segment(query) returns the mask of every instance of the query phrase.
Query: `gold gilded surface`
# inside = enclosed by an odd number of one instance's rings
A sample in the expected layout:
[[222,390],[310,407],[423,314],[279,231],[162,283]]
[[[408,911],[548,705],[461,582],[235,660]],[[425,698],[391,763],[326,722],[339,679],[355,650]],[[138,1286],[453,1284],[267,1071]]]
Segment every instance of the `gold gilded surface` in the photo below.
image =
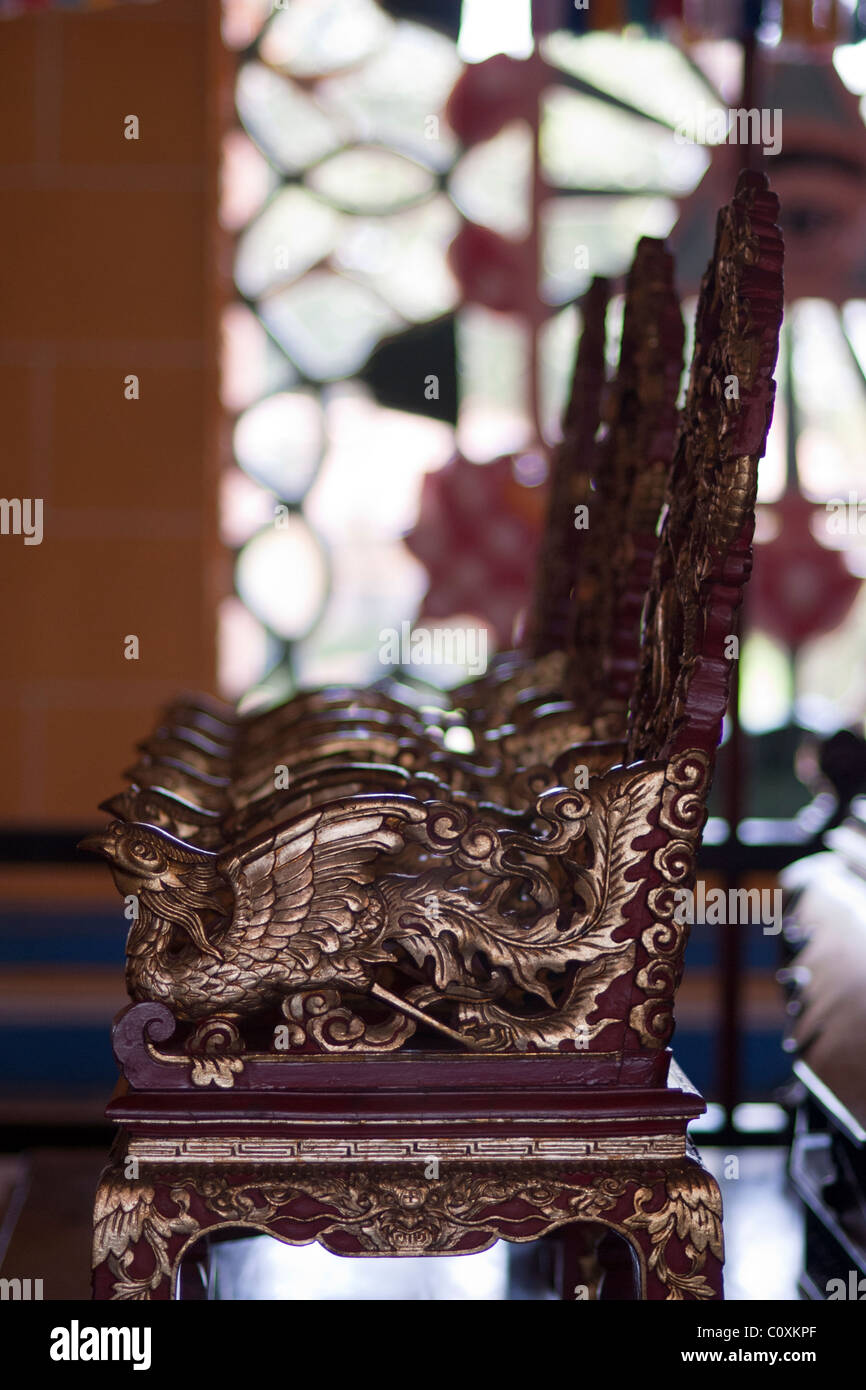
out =
[[[183,1253],[202,1232],[217,1224],[270,1232],[292,1244],[316,1241],[333,1250],[332,1235],[350,1233],[364,1256],[452,1254],[470,1234],[472,1250],[488,1248],[499,1238],[522,1242],[574,1222],[598,1222],[622,1233],[634,1246],[639,1259],[641,1294],[645,1293],[648,1269],[658,1277],[668,1301],[715,1297],[702,1271],[708,1254],[722,1260],[721,1199],[715,1181],[696,1164],[673,1165],[652,1174],[638,1166],[604,1166],[575,1180],[550,1165],[519,1165],[486,1170],[463,1167],[445,1168],[435,1180],[416,1178],[400,1168],[376,1164],[334,1168],[305,1168],[297,1174],[233,1180],[219,1171],[187,1172],[175,1183],[157,1172],[129,1181],[118,1166],[105,1170],[97,1194],[92,1258],[94,1269],[105,1264],[111,1274],[113,1299],[148,1300],[165,1280],[173,1285]],[[673,1242],[684,1252],[690,1268],[684,1274],[669,1267],[669,1248]],[[290,1238],[274,1225],[282,1220],[291,1222],[295,1232]],[[625,1215],[612,1215],[632,1188]],[[214,1220],[203,1221],[194,1214],[201,1205]],[[316,1217],[309,1214],[309,1202],[321,1205]],[[138,1252],[144,1253],[136,1273],[132,1267]],[[301,1198],[304,1215],[294,1206]]]
[[[550,791],[537,798],[533,828],[522,830],[454,804],[375,795],[339,801],[218,855],[191,849],[156,829],[117,821],[98,838],[122,893],[135,895],[139,908],[127,944],[127,982],[132,999],[167,1002],[179,1019],[198,1021],[217,1014],[243,1018],[282,1008],[291,1049],[313,1039],[323,1050],[394,1050],[412,1036],[419,1021],[471,1050],[556,1049],[561,1041],[594,1038],[606,1019],[588,1020],[608,985],[634,967],[635,939],[621,940],[626,908],[639,887],[627,873],[663,792],[663,768],[617,769],[593,780],[586,792]],[[238,1060],[205,1048],[200,1084],[229,1085]],[[541,1010],[532,1018],[521,1012],[525,997],[532,996]],[[407,851],[415,851],[414,871],[407,874]]]
[[[654,1187],[641,1186],[634,1195],[634,1212],[623,1222],[627,1232],[646,1231],[652,1242],[647,1266],[655,1272],[667,1290],[667,1301],[682,1300],[685,1296],[701,1301],[715,1296],[702,1271],[708,1252],[721,1262],[724,1258],[721,1194],[715,1181],[708,1172],[696,1166],[670,1172],[665,1181],[665,1201],[659,1209],[646,1210],[655,1195]],[[685,1252],[691,1266],[686,1274],[675,1273],[668,1265],[667,1250],[674,1235],[686,1241]]]
[[592,455],[592,487],[588,497],[589,521],[577,561],[573,611],[573,639],[569,662],[569,691],[578,709],[596,715],[605,700],[619,603],[628,584],[633,562],[633,542],[636,531],[655,532],[670,467],[677,417],[676,401],[681,376],[684,329],[674,282],[674,260],[661,241],[642,237],[627,277],[619,367],[604,404],[604,429]]
[[645,995],[645,999],[632,1008],[629,1021],[644,1047],[665,1047],[672,1036],[674,1002],[682,971],[688,924],[677,919],[677,891],[694,887],[695,858],[705,817],[705,805],[710,775],[710,757],[699,751],[691,750],[674,759],[667,769],[659,822],[670,838],[653,854],[653,864],[663,881],[648,892],[647,905],[650,919],[641,936],[641,944],[648,958],[637,973],[636,982]]
[[264,1163],[279,1162],[334,1163],[361,1161],[424,1163],[432,1157],[439,1159],[484,1162],[516,1159],[542,1161],[579,1159],[616,1162],[625,1159],[679,1158],[686,1154],[685,1134],[642,1136],[591,1137],[485,1136],[464,1138],[423,1135],[412,1138],[372,1137],[360,1138],[308,1137],[297,1139],[283,1137],[245,1136],[132,1137],[128,1145],[128,1154],[150,1163]]
[[552,697],[563,692],[566,665],[565,654],[560,651],[554,651],[528,661],[524,654],[512,653],[513,663],[495,665],[484,675],[453,692],[452,697],[456,706],[467,715],[470,724],[488,729],[496,729],[508,723],[513,716],[518,697],[530,690]]

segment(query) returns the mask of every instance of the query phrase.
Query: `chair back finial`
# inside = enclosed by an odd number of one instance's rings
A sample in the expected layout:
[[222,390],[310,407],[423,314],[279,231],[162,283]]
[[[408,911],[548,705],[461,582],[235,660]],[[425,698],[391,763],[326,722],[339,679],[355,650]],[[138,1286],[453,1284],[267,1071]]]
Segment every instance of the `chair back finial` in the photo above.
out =
[[534,660],[567,648],[572,618],[572,596],[579,532],[576,528],[576,507],[589,505],[595,463],[596,437],[601,419],[603,393],[605,386],[605,328],[610,288],[608,280],[595,277],[581,303],[582,323],[568,401],[563,416],[563,438],[553,452],[546,518],[540,545],[535,588],[527,624],[526,647]]
[[697,313],[694,354],[657,552],[643,616],[641,661],[630,704],[627,760],[667,759],[685,750],[700,749],[712,759],[720,736],[737,648],[736,627],[743,589],[751,570],[758,462],[764,452],[776,392],[773,379],[783,307],[782,234],[777,224],[779,205],[763,174],[742,172],[732,201],[719,212],[713,257],[703,279]]
[[676,405],[682,371],[684,328],[674,282],[674,262],[661,240],[642,237],[627,277],[619,365],[605,404],[603,430],[594,454],[595,468],[587,528],[582,534],[576,567],[568,674],[568,695],[590,716],[614,711],[611,735],[624,725],[625,711],[638,662],[640,613],[656,542],[655,531],[671,467],[678,419]]

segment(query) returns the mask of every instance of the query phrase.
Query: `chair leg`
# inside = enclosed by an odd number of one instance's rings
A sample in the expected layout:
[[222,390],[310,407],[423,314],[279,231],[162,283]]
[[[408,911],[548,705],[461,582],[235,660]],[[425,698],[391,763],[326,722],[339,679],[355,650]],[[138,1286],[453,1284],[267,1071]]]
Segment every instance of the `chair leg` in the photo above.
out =
[[97,1300],[126,1299],[168,1300],[173,1297],[176,1266],[181,1252],[189,1237],[199,1229],[198,1222],[189,1214],[189,1193],[175,1188],[171,1180],[159,1181],[150,1176],[127,1178],[119,1165],[105,1168],[100,1178],[95,1201],[92,1264],[93,1297]]
[[632,1211],[621,1224],[641,1252],[646,1273],[645,1299],[684,1300],[705,1300],[723,1297],[723,1267],[722,1201],[719,1188],[711,1174],[694,1158],[646,1176],[635,1189],[631,1199]]

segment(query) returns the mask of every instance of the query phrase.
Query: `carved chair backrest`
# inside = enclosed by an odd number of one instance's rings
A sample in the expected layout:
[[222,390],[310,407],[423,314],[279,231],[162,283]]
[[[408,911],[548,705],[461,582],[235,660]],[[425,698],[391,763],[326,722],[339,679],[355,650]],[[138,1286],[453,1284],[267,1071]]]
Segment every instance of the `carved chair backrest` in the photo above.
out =
[[[736,620],[750,568],[758,462],[764,451],[774,398],[773,378],[783,306],[782,239],[777,223],[778,201],[762,175],[743,173],[731,203],[719,213],[713,256],[702,284],[686,402],[681,415],[657,546],[639,522],[643,486],[656,487],[671,443],[677,336],[668,268],[655,248],[656,284],[655,323],[666,323],[667,338],[651,332],[642,343],[637,329],[651,296],[639,297],[632,279],[632,310],[605,439],[596,451],[602,521],[580,557],[575,608],[586,641],[574,663],[578,671],[595,659],[596,671],[582,684],[583,695],[598,703],[602,687],[596,677],[603,659],[623,690],[625,675],[633,675],[624,763],[590,778],[581,806],[591,853],[575,865],[576,892],[585,903],[602,902],[592,921],[607,924],[588,933],[597,951],[594,966],[587,966],[588,1011],[574,1003],[572,1019],[584,1032],[586,1049],[619,1052],[664,1048],[672,1036],[674,1000],[682,969],[689,917],[684,891],[692,890],[708,792],[736,654]],[[638,646],[621,618],[634,611],[640,562],[650,571]],[[656,383],[642,432],[640,370],[652,362],[642,389]],[[645,541],[636,564],[636,536]]]
[[640,665],[629,708],[628,760],[670,757],[686,749],[699,748],[712,757],[719,740],[736,652],[735,629],[744,586],[751,571],[758,461],[765,449],[776,390],[773,378],[783,306],[783,244],[778,222],[778,200],[761,174],[742,173],[733,200],[718,214],[714,254],[703,280],[697,310],[694,353],[644,619]]
[[665,1046],[673,1031],[673,999],[680,978],[689,918],[681,891],[693,888],[695,860],[706,815],[706,802],[736,657],[736,620],[751,567],[758,461],[764,452],[776,388],[773,379],[783,307],[783,245],[778,220],[778,202],[762,174],[742,173],[732,202],[718,213],[714,254],[702,283],[689,385],[644,615],[640,666],[629,709],[627,765],[664,773],[648,848],[641,869],[647,888],[636,910],[645,922],[639,941],[626,1046]]
[[[539,875],[539,901],[557,902],[572,939],[564,956],[531,927],[533,970],[559,974],[555,1011],[543,1020],[517,1020],[498,1000],[460,1004],[461,1027],[498,1032],[507,1050],[560,1047],[625,1058],[665,1048],[673,1033],[673,1010],[689,923],[679,893],[692,888],[713,763],[729,689],[737,612],[750,568],[758,460],[764,451],[774,396],[773,375],[782,313],[782,248],[777,201],[762,175],[742,174],[732,201],[719,215],[713,256],[702,286],[688,390],[676,437],[674,427],[681,331],[669,260],[659,246],[643,244],[631,280],[621,365],[607,414],[608,435],[583,442],[595,460],[599,524],[588,529],[577,571],[575,611],[587,636],[576,665],[605,661],[620,681],[633,674],[626,761],[589,777],[585,791],[553,790],[538,798],[537,813],[552,825],[548,844],[566,842],[567,879],[558,883],[554,867]],[[498,834],[479,825],[461,843],[478,845],[485,873],[499,873],[521,849],[519,834],[494,852]],[[639,561],[651,572],[638,645],[633,630],[617,646],[611,636],[627,612],[634,620],[637,538],[644,544]],[[582,363],[590,406],[599,397],[598,314],[604,291],[595,290],[593,330]],[[673,457],[658,545],[648,533],[647,512],[660,505],[659,483]],[[604,688],[597,681],[585,687],[588,698],[599,701]],[[535,841],[526,841],[528,875]]]
[[588,720],[600,712],[620,716],[609,721],[612,732],[621,733],[638,658],[639,622],[656,542],[656,527],[673,457],[684,332],[674,281],[674,262],[661,241],[642,237],[627,277],[618,368],[611,383],[605,382],[605,338],[609,288],[607,280],[594,280],[582,303],[583,325],[560,444],[554,449],[548,511],[539,554],[538,573],[527,629],[528,652],[535,658],[563,654],[562,692]]
[[605,327],[610,288],[607,279],[595,278],[581,303],[582,323],[569,395],[562,421],[563,437],[552,453],[550,485],[545,522],[539,547],[536,581],[528,616],[525,645],[529,656],[535,659],[568,649],[573,623],[573,593],[579,548],[577,507],[589,508],[592,498],[592,483],[595,472],[596,437],[601,420],[605,377]]
[[593,473],[587,530],[578,532],[566,684],[568,694],[589,717],[618,704],[623,710],[631,689],[639,644],[639,615],[649,575],[644,552],[654,550],[656,525],[670,474],[677,423],[676,401],[681,378],[684,329],[674,283],[674,261],[660,241],[642,238],[627,277],[619,365],[604,405],[602,429],[592,456]]

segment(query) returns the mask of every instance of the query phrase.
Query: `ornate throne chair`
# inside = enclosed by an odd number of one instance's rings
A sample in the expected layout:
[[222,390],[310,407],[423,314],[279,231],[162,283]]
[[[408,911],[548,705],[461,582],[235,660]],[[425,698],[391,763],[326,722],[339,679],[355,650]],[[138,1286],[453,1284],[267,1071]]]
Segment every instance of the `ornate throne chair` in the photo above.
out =
[[[566,782],[543,764],[517,764],[513,779],[535,775],[531,805],[485,801],[453,784],[461,768],[443,757],[432,770],[355,761],[309,772],[308,801],[237,798],[185,838],[139,813],[148,795],[161,807],[162,782],[132,788],[108,829],[88,843],[107,856],[131,914],[127,978],[133,1002],[114,1022],[113,1043],[123,1077],[107,1109],[119,1136],[96,1195],[93,1287],[97,1298],[174,1298],[184,1257],[201,1238],[229,1229],[260,1231],[348,1256],[473,1253],[496,1242],[555,1237],[562,1297],[712,1298],[721,1296],[721,1204],[718,1189],[687,1144],[686,1126],[705,1107],[670,1059],[673,1009],[687,932],[677,890],[690,888],[729,680],[737,610],[750,567],[756,474],[771,416],[782,292],[777,203],[761,176],[741,175],[733,202],[723,210],[698,309],[694,355],[658,544],[648,535],[645,476],[657,482],[671,428],[668,379],[653,384],[640,362],[657,361],[659,339],[624,341],[643,387],[617,396],[613,452],[634,439],[638,450],[622,477],[607,476],[627,522],[578,565],[572,616],[590,602],[593,631],[603,627],[611,685],[592,670],[572,703],[585,740],[558,735],[557,756],[588,775]],[[246,728],[238,746],[231,721],[199,723],[194,737],[231,750],[212,782],[232,790],[263,749],[275,757],[272,731],[311,712],[303,703],[292,714]],[[368,751],[375,709],[398,721],[412,714],[385,696],[359,713],[359,748]],[[649,581],[638,643],[635,588]],[[619,1236],[626,1261],[609,1261],[609,1232]],[[363,767],[362,790],[344,784]],[[603,550],[616,554],[603,581]]]

